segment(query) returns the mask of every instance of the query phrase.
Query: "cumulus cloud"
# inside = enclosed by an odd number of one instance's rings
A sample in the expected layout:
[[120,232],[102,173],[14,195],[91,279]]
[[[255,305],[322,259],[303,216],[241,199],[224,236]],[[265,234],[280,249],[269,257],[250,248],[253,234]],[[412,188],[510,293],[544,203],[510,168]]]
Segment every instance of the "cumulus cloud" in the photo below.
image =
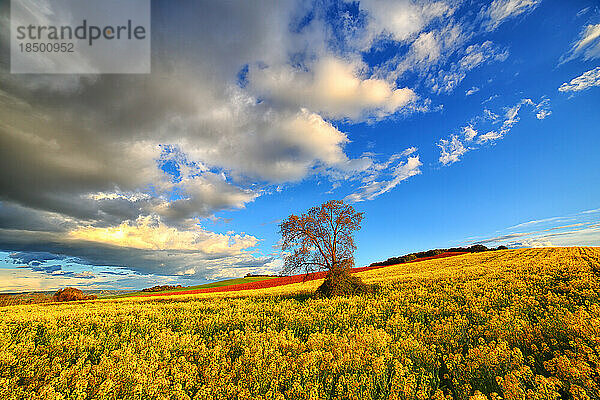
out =
[[[78,80],[76,90],[66,92],[54,86],[48,87],[37,77],[25,78],[2,73],[2,153],[3,166],[22,164],[24,168],[19,177],[3,176],[7,199],[38,208],[44,207],[61,212],[78,204],[87,210],[79,210],[80,217],[93,211],[102,193],[123,192],[136,194],[150,183],[165,191],[171,190],[169,180],[155,164],[161,153],[160,144],[184,145],[188,155],[208,170],[237,177],[244,175],[267,180],[301,179],[313,163],[322,161],[326,163],[341,153],[345,135],[335,131],[330,145],[321,139],[322,147],[308,141],[316,136],[327,138],[323,122],[299,109],[283,109],[259,104],[255,96],[235,87],[235,76],[247,60],[257,59],[276,65],[287,52],[285,42],[291,35],[287,25],[263,24],[263,17],[278,21],[290,20],[292,2],[278,2],[276,7],[266,2],[258,6],[214,4],[197,14],[204,19],[200,25],[206,28],[205,40],[193,42],[195,47],[175,50],[154,63],[154,73],[149,76],[104,76]],[[228,187],[233,199],[222,198],[225,208],[242,203],[236,183],[230,180],[220,184]],[[216,187],[215,179],[207,176],[189,183],[196,192],[204,194],[211,187]],[[167,25],[181,16],[183,22],[191,20],[189,15],[180,15],[182,9],[165,14]],[[207,37],[212,35],[230,43],[226,52]],[[191,34],[196,24],[181,24],[179,34]],[[225,14],[236,30],[226,29],[218,23]],[[168,38],[159,35],[154,47],[158,53]],[[221,205],[207,203],[205,214],[221,209]],[[25,189],[33,184],[40,190],[34,194]],[[305,131],[316,133],[304,142]],[[132,200],[122,197],[101,200]],[[299,127],[304,131],[297,138]],[[61,82],[63,76],[52,80]],[[254,196],[246,196],[246,202]]]
[[[241,169],[261,154],[247,153],[245,158],[235,157],[240,150],[229,145],[217,130],[218,116],[211,119],[213,132],[204,117],[204,135],[198,135],[201,122],[189,120],[193,111],[184,99],[188,96],[199,103],[193,107],[208,106],[207,101],[215,106],[220,103],[208,94],[201,99],[193,93],[198,88],[188,82],[189,89],[179,88],[178,95],[155,83],[148,77],[139,77],[140,86],[134,85],[135,78],[115,78],[80,88],[77,95],[55,95],[52,104],[32,98],[26,103],[15,96],[5,97],[0,127],[2,144],[0,161],[6,174],[0,174],[4,189],[2,194],[3,200],[15,202],[28,207],[56,212],[83,219],[129,219],[164,202],[165,197],[150,196],[146,188],[152,185],[156,193],[165,195],[176,187],[187,190],[200,206],[196,208],[198,215],[205,216],[217,210],[240,206],[257,197],[224,178],[217,171]],[[185,180],[175,185],[157,163],[162,156],[161,144],[167,142],[186,145],[190,152],[199,149],[213,155],[197,165]],[[118,90],[111,90],[117,83],[131,91],[128,103],[121,105],[132,114],[128,117],[112,111],[111,102],[120,103]],[[164,101],[164,108],[145,102],[146,95],[159,104]],[[280,119],[285,123],[294,119],[294,114]],[[19,170],[11,170],[11,165],[23,165]],[[223,162],[228,158],[235,159],[237,164]],[[204,115],[196,113],[193,118],[203,119]],[[178,115],[172,122],[167,115]],[[178,85],[174,79],[169,79],[174,86]],[[235,110],[236,102],[228,104]],[[169,131],[180,134],[164,135]],[[288,149],[280,148],[284,154]]]
[[600,86],[600,66],[588,71],[577,77],[573,78],[570,82],[566,82],[561,85],[558,90],[561,92],[577,92],[589,89],[589,88],[594,87]]
[[[252,93],[238,85],[236,77],[245,64],[259,61],[272,65],[286,65],[288,50],[293,52],[299,35],[289,30],[289,23],[299,9],[297,2],[266,2],[258,4],[197,3],[167,10],[155,22],[153,73],[149,75],[49,76],[19,76],[0,69],[0,185],[3,189],[0,195],[0,248],[23,251],[50,250],[57,254],[78,255],[92,263],[128,265],[137,270],[169,275],[194,269],[196,275],[207,274],[212,265],[262,265],[271,259],[238,252],[257,242],[256,238],[189,231],[190,220],[212,216],[217,211],[243,207],[265,192],[264,185],[301,180],[318,166],[332,167],[350,162],[343,148],[349,139],[319,115],[303,108],[262,102]],[[180,243],[195,236],[198,254],[189,254],[182,248],[159,241],[165,235]],[[196,37],[198,25],[203,27],[203,40],[184,43],[174,49],[171,35]],[[144,223],[150,218],[161,221],[156,229]],[[176,252],[165,262],[158,262],[165,252]],[[177,171],[177,177],[167,172],[166,164]],[[165,156],[165,146],[179,150]],[[8,39],[3,36],[1,46],[6,49]],[[117,239],[119,232],[127,236],[122,242]],[[229,27],[220,22],[226,19],[232,23]],[[160,25],[178,28],[160,30]]]
[[[51,254],[72,258],[88,265],[99,266],[112,266],[123,267],[141,274],[151,274],[159,276],[174,276],[194,268],[196,278],[208,278],[222,270],[227,271],[233,276],[237,276],[233,271],[238,267],[260,267],[273,260],[272,256],[263,256],[248,246],[256,242],[256,238],[243,234],[234,234],[221,236],[198,227],[188,227],[175,234],[176,239],[160,238],[160,232],[172,233],[165,226],[145,227],[135,221],[125,223],[120,234],[114,227],[104,230],[97,228],[91,228],[87,231],[77,231],[72,236],[63,233],[37,232],[0,229],[0,238],[4,248],[9,248],[15,251],[25,253],[35,252],[41,249]],[[125,236],[126,242],[118,242],[119,235]],[[185,239],[197,238],[198,242],[186,242]],[[156,249],[162,245],[163,249]],[[128,247],[122,244],[134,246]]]
[[[270,194],[272,186],[295,182],[320,173],[330,180],[343,182],[351,175],[354,184],[384,164],[371,157],[349,158],[344,149],[350,138],[331,123],[330,119],[353,120],[382,117],[415,109],[416,92],[371,75],[357,53],[343,55],[330,48],[325,20],[317,16],[301,29],[290,28],[310,10],[296,1],[268,1],[259,3],[201,2],[164,10],[153,22],[153,73],[148,75],[20,76],[0,68],[0,202],[0,249],[27,252],[47,251],[60,256],[78,257],[94,265],[128,266],[136,272],[161,275],[202,276],[237,274],[235,267],[262,268],[273,263],[273,258],[255,253],[259,239],[245,234],[216,234],[196,225],[201,218],[214,218],[215,212],[243,208],[260,196]],[[305,71],[290,60],[290,54],[304,54]],[[195,37],[201,26],[203,40],[183,42],[172,37]],[[8,38],[2,37],[0,44],[5,51]]]
[[226,235],[209,232],[196,225],[192,225],[185,230],[167,226],[156,216],[141,216],[135,221],[128,221],[114,227],[107,227],[103,228],[91,226],[80,227],[68,233],[70,239],[139,249],[158,250],[181,250],[198,251],[208,254],[217,254],[238,253],[242,250],[254,247],[259,239],[249,235]]
[[251,69],[248,78],[250,83],[260,97],[273,100],[298,107],[304,107],[328,117],[335,119],[341,119],[348,118],[356,120],[372,116],[377,117],[383,117],[396,112],[415,100],[417,96],[410,88],[397,88],[385,80],[365,76],[366,65],[362,61],[354,60],[344,60],[333,57],[323,57],[316,61],[308,71],[288,66],[271,67],[261,68],[255,67]]
[[483,12],[484,21],[484,25],[488,31],[494,30],[506,21],[521,15],[527,15],[538,7],[542,0],[494,0],[490,6]]
[[[154,17],[152,75],[10,75],[2,63],[0,70],[0,249],[24,252],[46,251],[60,256],[77,257],[93,265],[127,266],[137,273],[184,277],[236,276],[244,268],[275,268],[274,259],[255,252],[259,238],[244,234],[218,234],[196,224],[206,218],[215,218],[215,212],[245,208],[258,198],[312,176],[330,180],[335,190],[353,191],[350,201],[371,200],[397,187],[400,182],[420,173],[421,162],[415,148],[398,154],[350,156],[347,147],[353,140],[331,121],[352,123],[426,110],[429,102],[417,93],[419,86],[401,84],[404,73],[413,72],[435,93],[451,92],[464,78],[467,72],[488,62],[505,60],[508,51],[488,42],[470,44],[475,31],[454,18],[455,1],[362,1],[357,18],[343,18],[341,35],[322,4],[268,0],[259,3],[197,1],[181,7],[164,7]],[[399,48],[398,56],[376,66],[367,66],[362,57],[385,41],[393,41]],[[0,36],[0,51],[7,51],[8,37]],[[339,38],[347,34],[356,39],[354,46]],[[463,140],[476,141],[477,135],[465,131]],[[200,36],[203,40],[180,40]]]

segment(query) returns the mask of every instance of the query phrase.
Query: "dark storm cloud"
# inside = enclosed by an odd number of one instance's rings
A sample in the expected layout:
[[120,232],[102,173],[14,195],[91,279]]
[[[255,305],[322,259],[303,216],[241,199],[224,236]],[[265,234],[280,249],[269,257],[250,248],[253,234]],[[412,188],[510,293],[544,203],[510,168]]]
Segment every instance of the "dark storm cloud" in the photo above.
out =
[[[10,75],[7,63],[0,61],[0,249],[24,252],[45,252],[77,258],[94,265],[126,266],[143,274],[208,276],[222,274],[233,267],[265,266],[273,260],[248,251],[259,242],[256,238],[231,239],[233,246],[218,245],[219,251],[210,251],[213,241],[224,241],[198,226],[198,220],[221,210],[239,209],[268,192],[269,185],[299,181],[311,174],[322,173],[333,179],[376,177],[386,169],[367,157],[351,161],[343,150],[349,138],[321,116],[330,114],[342,119],[397,111],[396,87],[377,79],[378,88],[390,93],[380,104],[364,104],[365,92],[357,91],[336,102],[334,110],[327,110],[330,90],[311,83],[308,92],[277,82],[255,93],[256,84],[238,85],[238,74],[243,68],[268,66],[267,74],[261,74],[262,83],[271,82],[268,70],[298,73],[311,82],[315,79],[311,71],[295,71],[289,60],[302,53],[309,69],[331,64],[345,73],[345,78],[361,87],[369,77],[354,71],[362,66],[356,54],[338,55],[323,19],[316,16],[299,25],[315,6],[309,1],[270,1],[252,2],[189,1],[176,7],[165,1],[152,3],[152,73],[147,75]],[[117,247],[109,231],[99,232],[93,229],[128,227],[134,239],[144,242],[141,248]],[[6,4],[0,7],[0,54],[8,53],[8,17]],[[158,167],[165,157],[172,157],[181,174],[178,182]],[[172,236],[182,235],[174,251],[152,246],[164,234]],[[161,234],[138,222],[150,217],[166,226]],[[88,240],[74,240],[73,233],[94,232]],[[178,149],[175,154],[165,155],[163,144]],[[276,93],[290,93],[294,101],[284,101]]]
[[48,252],[43,251],[41,252],[21,252],[13,253],[8,256],[12,259],[14,263],[28,264],[34,267],[40,266],[43,263],[47,261],[57,260],[61,260],[66,257],[62,256]]

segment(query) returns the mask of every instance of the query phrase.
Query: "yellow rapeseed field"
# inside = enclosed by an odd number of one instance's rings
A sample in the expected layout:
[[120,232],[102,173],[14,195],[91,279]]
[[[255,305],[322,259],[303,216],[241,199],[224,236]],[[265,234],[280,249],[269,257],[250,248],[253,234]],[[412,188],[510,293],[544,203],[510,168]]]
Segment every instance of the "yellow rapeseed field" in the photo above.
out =
[[97,301],[74,304],[47,304],[0,307],[0,399],[441,399],[600,399],[600,248],[555,248],[510,250],[472,254],[372,270],[358,274],[367,282],[379,284],[376,294],[316,300],[307,295],[319,285],[319,281],[254,291]]

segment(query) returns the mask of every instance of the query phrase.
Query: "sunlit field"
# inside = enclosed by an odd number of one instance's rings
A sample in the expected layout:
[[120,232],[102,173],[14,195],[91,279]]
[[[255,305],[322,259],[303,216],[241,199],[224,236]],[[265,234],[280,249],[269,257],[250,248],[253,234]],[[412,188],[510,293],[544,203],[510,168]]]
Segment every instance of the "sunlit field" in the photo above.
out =
[[66,304],[23,305],[0,308],[0,399],[431,399],[588,399],[600,399],[600,248],[552,248],[486,252],[387,267],[358,273],[365,282],[378,286],[374,294],[318,300],[310,296],[322,280],[260,290],[144,298],[128,298]]

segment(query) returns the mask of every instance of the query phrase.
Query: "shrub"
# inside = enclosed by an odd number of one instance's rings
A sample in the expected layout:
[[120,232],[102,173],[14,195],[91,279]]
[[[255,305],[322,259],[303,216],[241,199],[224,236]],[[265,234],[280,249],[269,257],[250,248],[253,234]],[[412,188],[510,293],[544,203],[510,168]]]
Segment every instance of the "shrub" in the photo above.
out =
[[372,288],[364,283],[360,277],[350,274],[349,271],[352,266],[352,262],[346,262],[342,268],[338,270],[330,270],[327,275],[324,281],[317,289],[315,293],[316,297],[321,298],[327,298],[335,296],[342,296],[353,295],[372,292]]
[[67,287],[68,288],[61,289],[56,292],[53,297],[52,300],[56,302],[76,301],[83,300],[94,300],[98,297],[95,295],[88,295],[84,294],[81,290],[75,288]]

